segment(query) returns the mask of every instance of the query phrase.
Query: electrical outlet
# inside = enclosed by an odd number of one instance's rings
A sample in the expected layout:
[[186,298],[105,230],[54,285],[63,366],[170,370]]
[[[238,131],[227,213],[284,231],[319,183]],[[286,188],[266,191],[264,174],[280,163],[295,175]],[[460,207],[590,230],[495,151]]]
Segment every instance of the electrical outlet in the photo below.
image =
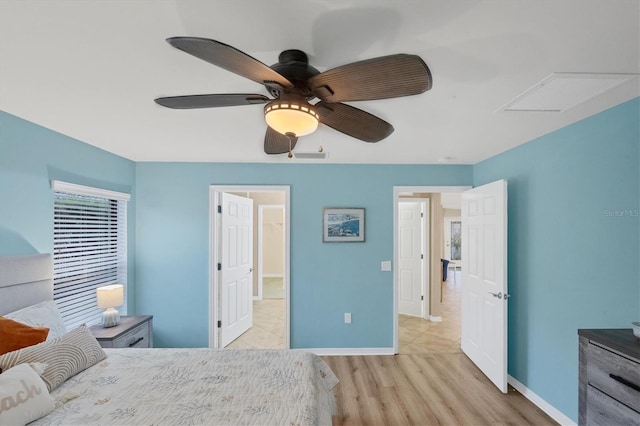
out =
[[344,321],[346,324],[350,324],[351,322],[351,313],[345,313],[344,316]]

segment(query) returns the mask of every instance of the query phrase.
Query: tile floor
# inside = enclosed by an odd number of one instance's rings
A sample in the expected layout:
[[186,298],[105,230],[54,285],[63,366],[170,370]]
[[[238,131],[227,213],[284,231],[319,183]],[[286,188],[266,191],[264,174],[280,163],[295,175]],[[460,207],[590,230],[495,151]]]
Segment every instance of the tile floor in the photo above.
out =
[[460,336],[461,318],[460,314],[461,302],[461,271],[448,270],[448,281],[443,282],[443,293],[442,322],[434,322],[406,315],[400,315],[399,322],[399,354],[427,354],[450,353],[460,353]]
[[285,299],[264,299],[253,301],[253,322],[254,326],[228,345],[227,348],[240,349],[284,349],[285,345],[284,333],[285,313]]

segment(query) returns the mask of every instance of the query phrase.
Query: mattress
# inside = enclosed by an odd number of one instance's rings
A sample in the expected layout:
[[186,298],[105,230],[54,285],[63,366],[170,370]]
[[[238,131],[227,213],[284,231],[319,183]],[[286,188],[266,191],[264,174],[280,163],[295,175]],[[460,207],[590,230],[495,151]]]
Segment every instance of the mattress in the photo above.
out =
[[121,425],[145,424],[150,425],[330,425],[334,406],[333,387],[338,383],[338,379],[324,361],[314,354],[300,350],[218,350],[202,348],[186,349],[105,349],[108,357],[71,378],[50,393],[62,405],[46,416],[32,423],[34,425],[75,425],[98,424]]

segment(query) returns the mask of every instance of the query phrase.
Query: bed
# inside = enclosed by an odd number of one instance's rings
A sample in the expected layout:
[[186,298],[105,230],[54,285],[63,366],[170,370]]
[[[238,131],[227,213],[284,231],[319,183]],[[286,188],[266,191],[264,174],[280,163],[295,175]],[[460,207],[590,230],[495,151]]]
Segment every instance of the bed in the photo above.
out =
[[[52,411],[30,423],[36,425],[89,424],[129,425],[133,424],[210,425],[218,424],[257,425],[330,425],[335,404],[332,389],[339,380],[320,356],[300,350],[241,350],[197,348],[183,349],[102,349],[84,326],[72,331],[58,330],[52,325],[49,337],[42,343],[0,355],[1,380],[23,367],[51,389],[47,403]],[[52,271],[50,254],[0,258],[0,315],[30,326],[47,325],[23,316],[37,307],[53,305]],[[12,404],[0,396],[0,420]]]

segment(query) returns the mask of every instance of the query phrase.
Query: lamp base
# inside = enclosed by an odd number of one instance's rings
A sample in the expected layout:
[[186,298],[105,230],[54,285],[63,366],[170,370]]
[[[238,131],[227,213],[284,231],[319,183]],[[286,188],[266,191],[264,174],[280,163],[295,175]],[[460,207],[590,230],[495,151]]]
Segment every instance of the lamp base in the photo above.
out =
[[104,311],[102,318],[102,326],[105,328],[113,327],[119,324],[120,320],[120,315],[119,311],[114,308],[109,308]]

